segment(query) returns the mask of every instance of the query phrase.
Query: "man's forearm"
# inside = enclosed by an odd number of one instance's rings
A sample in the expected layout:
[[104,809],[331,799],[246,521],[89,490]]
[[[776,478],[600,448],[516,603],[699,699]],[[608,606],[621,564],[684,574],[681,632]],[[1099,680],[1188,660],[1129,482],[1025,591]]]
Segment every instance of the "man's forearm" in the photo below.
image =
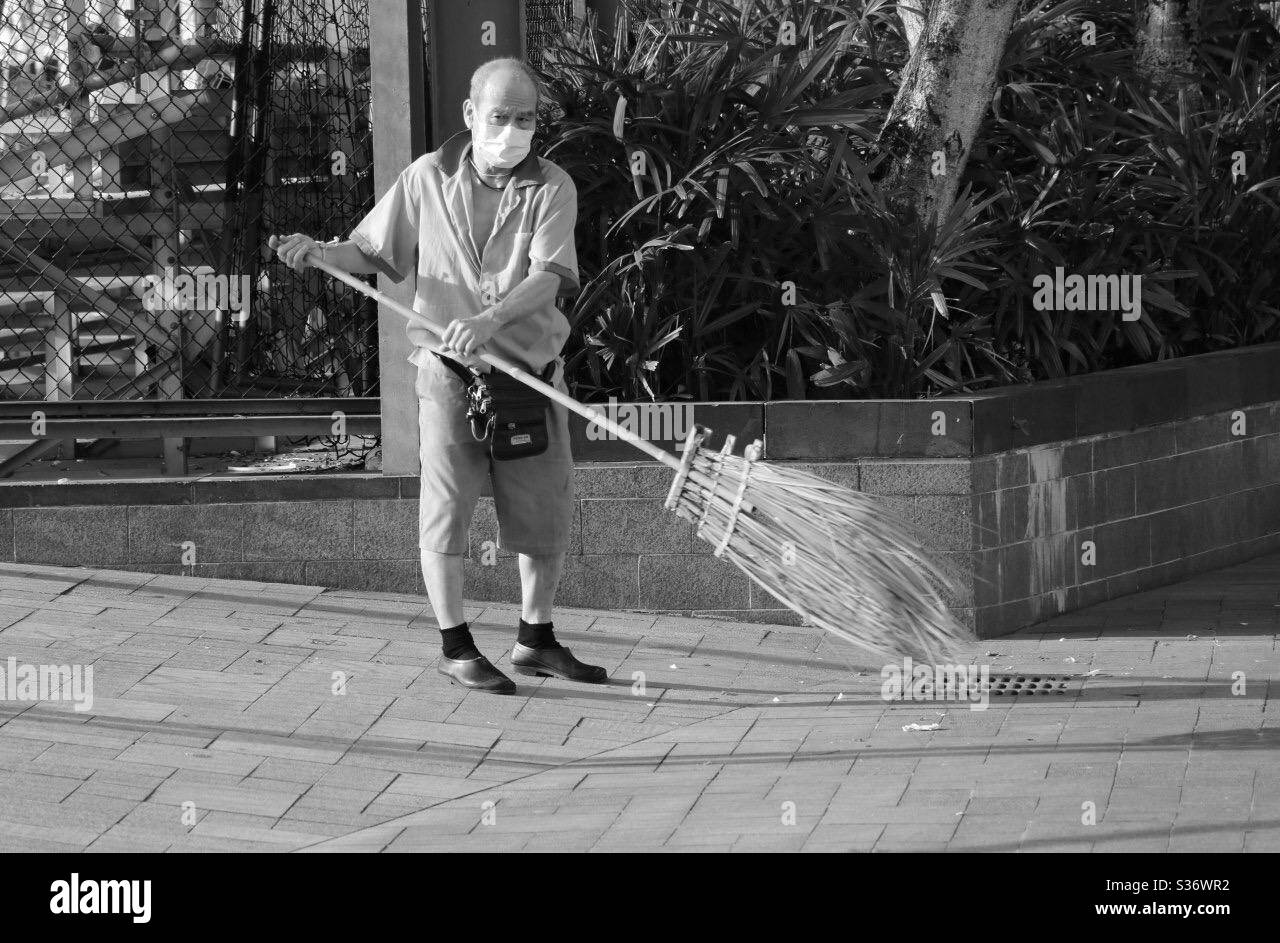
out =
[[557,274],[543,271],[533,273],[528,276],[509,293],[507,297],[486,312],[499,326],[504,325],[538,311],[553,303],[560,288],[561,280]]
[[335,243],[321,243],[315,253],[325,262],[350,274],[372,274],[378,272],[377,268],[351,240]]

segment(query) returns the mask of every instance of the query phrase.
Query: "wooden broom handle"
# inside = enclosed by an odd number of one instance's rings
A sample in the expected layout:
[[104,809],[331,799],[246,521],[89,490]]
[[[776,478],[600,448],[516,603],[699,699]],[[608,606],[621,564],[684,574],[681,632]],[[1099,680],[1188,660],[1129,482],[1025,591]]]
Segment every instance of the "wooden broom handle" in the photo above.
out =
[[[477,351],[476,355],[485,362],[603,428],[671,468],[678,470],[681,466],[680,459],[624,428],[609,418],[601,411],[580,403],[500,356],[483,351]],[[409,307],[398,302],[356,277],[321,260],[317,252],[311,252],[306,256],[309,263],[406,318],[440,336],[443,330]]]

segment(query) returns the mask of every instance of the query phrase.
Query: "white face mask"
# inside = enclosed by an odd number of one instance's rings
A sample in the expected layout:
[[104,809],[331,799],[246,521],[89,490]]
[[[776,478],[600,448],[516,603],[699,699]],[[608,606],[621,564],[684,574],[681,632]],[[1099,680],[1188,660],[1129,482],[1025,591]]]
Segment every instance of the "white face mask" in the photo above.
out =
[[487,164],[498,169],[510,169],[519,164],[529,153],[533,134],[533,130],[523,130],[510,123],[499,128],[496,134],[486,122],[481,125],[479,130],[473,129],[473,146],[484,158]]

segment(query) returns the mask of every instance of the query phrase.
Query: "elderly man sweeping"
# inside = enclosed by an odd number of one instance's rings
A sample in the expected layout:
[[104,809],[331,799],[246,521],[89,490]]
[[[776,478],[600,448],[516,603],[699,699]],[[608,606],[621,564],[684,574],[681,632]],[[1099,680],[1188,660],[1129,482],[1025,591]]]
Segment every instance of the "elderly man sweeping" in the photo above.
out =
[[556,304],[557,296],[578,289],[575,245],[576,189],[567,173],[530,152],[539,96],[536,75],[519,59],[496,59],[475,70],[463,111],[467,129],[408,166],[346,241],[321,244],[301,233],[270,240],[282,261],[300,271],[312,252],[327,264],[357,275],[379,271],[400,282],[416,265],[417,282],[414,313],[444,329],[440,337],[411,320],[407,328],[417,369],[421,465],[419,540],[424,580],[441,633],[443,650],[438,671],[464,687],[504,694],[515,694],[515,684],[478,651],[463,613],[463,563],[471,518],[485,479],[491,479],[501,548],[518,553],[523,611],[510,660],[516,672],[598,684],[606,680],[604,668],[583,664],[554,639],[553,603],[569,539],[574,490],[566,409],[524,389],[474,355],[479,350],[499,354],[564,392],[562,351],[570,326]]

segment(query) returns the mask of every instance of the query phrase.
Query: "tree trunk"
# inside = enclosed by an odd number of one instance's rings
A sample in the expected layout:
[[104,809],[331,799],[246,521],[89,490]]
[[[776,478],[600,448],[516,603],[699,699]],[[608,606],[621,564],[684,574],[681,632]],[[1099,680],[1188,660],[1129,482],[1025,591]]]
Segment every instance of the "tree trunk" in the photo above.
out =
[[902,25],[908,46],[909,53],[914,54],[921,33],[927,18],[929,0],[904,0],[895,7]]
[[931,0],[927,18],[878,141],[881,150],[889,152],[889,168],[883,182],[892,202],[911,224],[922,228],[945,216],[954,201],[971,146],[992,98],[997,70],[1017,10],[1018,0]]
[[1184,90],[1195,104],[1201,99],[1198,83],[1195,78],[1198,73],[1196,52],[1200,39],[1199,27],[1201,0],[1148,0],[1139,16],[1136,49],[1136,71],[1153,93],[1165,100],[1175,99]]

